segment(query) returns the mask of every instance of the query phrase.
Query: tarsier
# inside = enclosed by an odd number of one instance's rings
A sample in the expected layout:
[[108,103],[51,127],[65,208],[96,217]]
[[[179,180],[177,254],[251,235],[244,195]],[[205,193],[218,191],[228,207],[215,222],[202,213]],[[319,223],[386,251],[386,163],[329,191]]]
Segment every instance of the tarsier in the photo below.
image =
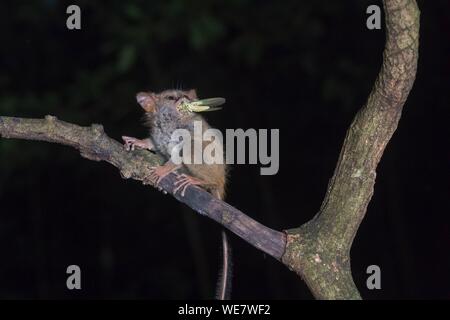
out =
[[[198,112],[215,110],[217,106],[225,102],[224,98],[216,98],[199,100],[195,90],[166,90],[160,93],[144,92],[136,94],[137,101],[144,110],[146,123],[150,129],[150,137],[146,139],[139,139],[123,136],[126,150],[132,150],[139,148],[151,150],[159,153],[168,161],[163,165],[152,168],[152,172],[149,179],[156,187],[161,180],[170,173],[174,172],[178,174],[174,192],[180,192],[183,197],[187,187],[193,185],[200,186],[219,199],[223,199],[225,195],[226,175],[226,168],[225,161],[209,164],[203,162],[198,164],[193,161],[176,164],[171,160],[172,151],[179,146],[180,142],[172,140],[174,131],[178,129],[184,129],[190,132],[191,146],[195,146],[194,139],[202,139],[200,145],[203,151],[209,144],[214,143],[214,149],[223,151],[222,141],[215,139],[211,141],[205,141],[200,137],[194,136],[194,121],[200,121],[202,126],[202,133],[211,127]],[[222,300],[228,299],[231,289],[231,254],[226,233],[222,230],[223,264],[217,287],[216,298]]]

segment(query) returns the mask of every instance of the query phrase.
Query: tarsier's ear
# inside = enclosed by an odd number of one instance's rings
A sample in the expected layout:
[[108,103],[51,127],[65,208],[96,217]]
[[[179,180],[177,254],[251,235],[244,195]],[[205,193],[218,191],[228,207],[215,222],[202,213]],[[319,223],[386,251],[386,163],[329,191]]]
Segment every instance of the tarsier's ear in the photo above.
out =
[[141,92],[136,95],[136,97],[137,101],[146,112],[150,113],[155,111],[156,107],[156,103],[155,94],[151,92]]
[[195,89],[191,89],[187,91],[186,94],[188,96],[190,100],[196,100],[198,99],[197,94]]

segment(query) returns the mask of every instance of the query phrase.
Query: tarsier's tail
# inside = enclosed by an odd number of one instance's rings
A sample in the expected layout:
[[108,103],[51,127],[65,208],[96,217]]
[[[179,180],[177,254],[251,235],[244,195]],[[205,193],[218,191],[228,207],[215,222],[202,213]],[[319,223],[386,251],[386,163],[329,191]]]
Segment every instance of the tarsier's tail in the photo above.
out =
[[222,230],[222,261],[223,263],[221,272],[219,273],[219,277],[216,292],[216,299],[221,300],[229,300],[231,295],[232,271],[232,260],[231,251],[225,230]]
[[[226,232],[223,229],[221,233],[222,237],[222,267],[219,273],[218,281],[216,291],[216,299],[221,300],[229,300],[231,295],[232,279],[232,256],[231,249]],[[224,190],[216,190],[213,194],[218,198],[222,200],[224,197]]]

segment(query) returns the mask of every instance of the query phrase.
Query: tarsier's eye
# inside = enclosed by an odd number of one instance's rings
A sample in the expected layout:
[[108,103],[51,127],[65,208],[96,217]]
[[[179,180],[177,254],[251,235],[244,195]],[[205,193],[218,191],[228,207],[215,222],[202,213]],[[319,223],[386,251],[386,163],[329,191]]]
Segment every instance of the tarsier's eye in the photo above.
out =
[[172,95],[168,96],[167,95],[166,99],[174,101],[178,99],[174,96]]

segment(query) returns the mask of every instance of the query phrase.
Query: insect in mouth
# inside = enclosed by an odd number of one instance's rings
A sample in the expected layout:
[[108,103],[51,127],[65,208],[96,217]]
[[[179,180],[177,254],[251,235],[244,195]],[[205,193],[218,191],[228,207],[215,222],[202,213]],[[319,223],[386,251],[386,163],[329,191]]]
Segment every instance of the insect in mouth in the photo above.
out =
[[179,111],[201,112],[205,112],[216,111],[221,109],[220,105],[224,104],[227,101],[223,98],[219,97],[215,97],[215,98],[204,99],[190,102],[182,102],[178,107]]

